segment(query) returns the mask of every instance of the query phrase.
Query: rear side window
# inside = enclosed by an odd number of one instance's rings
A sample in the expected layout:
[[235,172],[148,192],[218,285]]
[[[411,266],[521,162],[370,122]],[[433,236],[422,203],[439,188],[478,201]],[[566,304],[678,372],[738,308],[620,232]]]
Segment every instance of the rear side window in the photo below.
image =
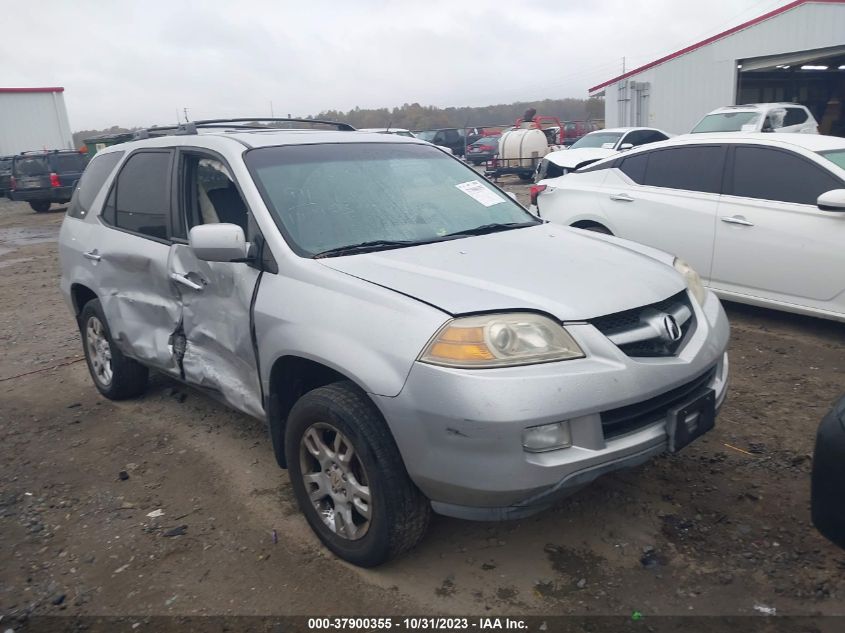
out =
[[806,122],[808,118],[806,111],[801,108],[786,108],[786,113],[783,124],[784,127],[801,124]]
[[84,218],[87,214],[95,198],[114,169],[124,154],[124,152],[114,152],[105,154],[99,154],[95,156],[85,170],[80,180],[79,185],[73,196],[68,212],[69,217]]
[[705,146],[696,145],[648,152],[649,158],[644,183],[649,186],[710,193],[720,193],[722,180],[724,148],[717,146]]
[[170,205],[170,176],[171,152],[141,152],[130,156],[117,178],[115,190],[114,207],[114,223],[117,227],[158,239],[167,239],[168,235],[167,228]]
[[53,171],[58,173],[69,172],[81,172],[85,169],[86,163],[86,157],[81,154],[75,153],[73,154],[56,154],[51,159]]
[[818,196],[827,191],[843,187],[843,183],[820,167],[791,152],[760,147],[740,146],[735,149],[733,176],[733,195],[745,197],[802,204],[816,205]]

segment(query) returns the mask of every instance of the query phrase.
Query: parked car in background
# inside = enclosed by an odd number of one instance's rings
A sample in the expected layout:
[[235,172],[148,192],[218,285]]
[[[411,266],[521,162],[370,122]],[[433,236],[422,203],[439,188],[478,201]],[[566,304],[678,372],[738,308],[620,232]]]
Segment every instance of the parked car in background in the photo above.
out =
[[821,534],[840,547],[845,549],[845,398],[843,396],[825,417],[818,428],[813,459],[811,493],[812,521]]
[[608,233],[679,254],[700,272],[706,284],[725,299],[845,321],[845,138],[797,133],[786,135],[733,133],[688,135],[627,152],[559,178],[540,181],[533,192],[539,216],[554,222]]
[[13,200],[28,202],[32,209],[38,212],[46,212],[53,203],[65,203],[70,201],[75,184],[80,178],[87,164],[87,155],[74,150],[28,151],[13,157],[9,198]]
[[80,183],[59,233],[62,291],[78,325],[93,385],[107,398],[124,399],[143,393],[150,368],[191,384],[268,423],[278,464],[288,470],[294,494],[310,526],[332,552],[358,565],[376,565],[414,546],[425,533],[431,511],[472,519],[516,518],[537,512],[603,474],[642,463],[659,453],[679,451],[712,428],[728,383],[728,322],[720,303],[688,265],[669,254],[629,242],[550,225],[533,216],[467,165],[422,141],[396,135],[357,133],[341,123],[336,131],[225,128],[219,121],[190,123],[174,133],[109,147],[96,154]]
[[616,128],[592,132],[583,137],[566,150],[550,152],[541,161],[536,172],[535,183],[542,179],[558,177],[607,157],[638,146],[668,139],[671,135],[655,128],[637,127]]
[[0,197],[5,197],[9,194],[12,169],[12,162],[13,156],[0,156]]
[[475,165],[480,165],[495,158],[498,153],[499,136],[482,136],[467,147],[466,160]]
[[416,137],[436,145],[449,148],[454,155],[460,157],[464,156],[466,148],[466,139],[463,130],[456,128],[442,128],[444,129],[420,131],[413,133]]
[[[360,128],[356,131],[368,133],[391,134],[393,135],[411,138],[418,138],[415,134],[408,130],[403,128],[395,128],[392,127],[388,128]],[[451,148],[440,145],[436,145],[441,149],[451,154],[453,153]]]
[[564,121],[562,126],[561,143],[566,146],[570,146],[587,134],[600,128],[595,121],[584,121],[578,120],[576,121]]
[[818,123],[806,106],[790,103],[763,103],[721,107],[707,114],[693,128],[691,133],[740,132],[765,132],[818,134]]

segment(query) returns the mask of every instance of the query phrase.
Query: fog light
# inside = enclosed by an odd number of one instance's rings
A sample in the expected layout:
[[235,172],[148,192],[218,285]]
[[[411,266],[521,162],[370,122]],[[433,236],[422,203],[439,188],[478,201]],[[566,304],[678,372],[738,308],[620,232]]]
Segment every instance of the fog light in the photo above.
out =
[[542,452],[571,447],[571,441],[570,426],[568,421],[564,421],[540,426],[526,428],[523,432],[523,447],[525,451],[532,452]]

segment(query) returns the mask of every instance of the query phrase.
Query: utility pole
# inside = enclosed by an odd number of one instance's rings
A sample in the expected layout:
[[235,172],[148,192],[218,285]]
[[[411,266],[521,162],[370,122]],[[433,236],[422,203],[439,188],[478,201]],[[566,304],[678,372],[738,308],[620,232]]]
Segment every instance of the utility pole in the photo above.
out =
[[189,122],[188,113],[188,111],[186,107],[183,109],[185,121],[186,123]]
[[623,55],[622,60],[622,73],[623,75],[626,71],[626,59]]
[[271,118],[274,118],[274,113],[273,102],[274,101],[270,100],[270,106]]

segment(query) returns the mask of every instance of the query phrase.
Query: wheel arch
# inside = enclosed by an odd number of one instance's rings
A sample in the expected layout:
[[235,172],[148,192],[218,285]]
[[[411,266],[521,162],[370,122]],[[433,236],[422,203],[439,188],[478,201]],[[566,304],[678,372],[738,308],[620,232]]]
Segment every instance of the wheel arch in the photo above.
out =
[[612,230],[606,225],[608,224],[595,220],[589,220],[585,219],[583,220],[579,220],[570,224],[571,227],[588,230],[599,228],[608,232],[608,234],[613,235]]
[[70,292],[74,313],[78,318],[84,306],[90,301],[98,298],[97,294],[89,287],[81,283],[73,283],[70,288]]
[[287,468],[284,441],[287,418],[296,401],[304,394],[319,387],[336,382],[347,381],[356,386],[363,394],[367,392],[352,378],[339,370],[318,361],[295,355],[283,355],[276,359],[271,366],[266,408],[270,435],[276,460],[280,467]]

